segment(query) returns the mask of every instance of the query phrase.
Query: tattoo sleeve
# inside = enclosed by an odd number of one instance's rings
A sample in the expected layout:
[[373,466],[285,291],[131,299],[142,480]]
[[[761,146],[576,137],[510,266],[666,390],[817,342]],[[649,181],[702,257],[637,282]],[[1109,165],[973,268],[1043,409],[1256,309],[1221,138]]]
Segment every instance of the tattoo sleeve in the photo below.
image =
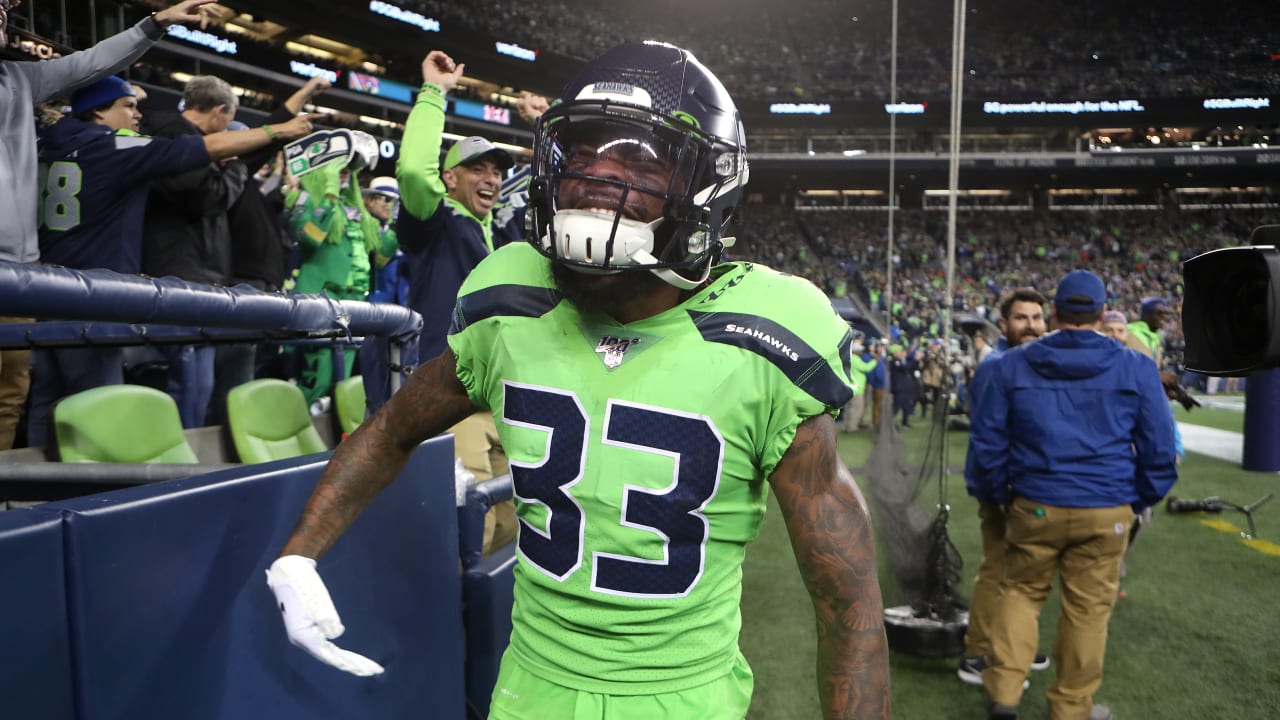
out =
[[858,488],[837,455],[834,420],[826,414],[803,421],[792,444],[770,479],[786,521],[797,562],[814,606],[817,629],[818,687],[825,719],[889,718],[891,705],[888,650],[870,519]]
[[338,446],[316,485],[291,536],[280,554],[318,558],[326,552],[376,495],[396,478],[412,453],[421,442],[442,432],[476,411],[456,375],[456,358],[447,350],[441,356],[417,368],[408,381],[384,406]]

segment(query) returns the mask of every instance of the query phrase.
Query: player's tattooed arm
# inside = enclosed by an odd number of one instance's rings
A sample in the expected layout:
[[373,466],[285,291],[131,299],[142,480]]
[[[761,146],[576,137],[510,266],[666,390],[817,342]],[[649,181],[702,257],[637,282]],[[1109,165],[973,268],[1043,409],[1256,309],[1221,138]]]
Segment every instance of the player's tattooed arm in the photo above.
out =
[[442,355],[418,367],[404,386],[379,410],[338,446],[316,485],[292,534],[280,554],[317,558],[324,554],[378,493],[393,481],[421,442],[444,431],[476,410],[456,376],[456,357],[447,349]]
[[810,418],[799,426],[794,441],[770,479],[784,515],[799,568],[811,596],[817,623],[818,653],[818,685],[825,719],[889,718],[891,705],[888,650],[870,519],[860,491],[837,455],[834,419],[826,414]]

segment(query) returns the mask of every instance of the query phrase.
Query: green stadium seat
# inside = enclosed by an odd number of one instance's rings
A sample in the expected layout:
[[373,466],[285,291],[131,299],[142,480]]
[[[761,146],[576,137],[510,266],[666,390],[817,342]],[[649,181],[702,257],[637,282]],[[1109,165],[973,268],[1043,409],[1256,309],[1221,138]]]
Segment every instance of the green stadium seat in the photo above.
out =
[[167,463],[198,463],[198,458],[185,437],[176,403],[167,393],[145,386],[123,384],[93,388],[65,398],[54,409],[55,434],[59,456],[63,462]]
[[343,380],[336,384],[333,391],[334,405],[342,436],[348,435],[358,427],[366,416],[366,398],[362,376],[357,375]]
[[241,461],[247,463],[260,463],[329,450],[313,423],[302,391],[296,385],[277,379],[259,379],[232,388],[227,397],[227,413],[229,429],[235,449]]

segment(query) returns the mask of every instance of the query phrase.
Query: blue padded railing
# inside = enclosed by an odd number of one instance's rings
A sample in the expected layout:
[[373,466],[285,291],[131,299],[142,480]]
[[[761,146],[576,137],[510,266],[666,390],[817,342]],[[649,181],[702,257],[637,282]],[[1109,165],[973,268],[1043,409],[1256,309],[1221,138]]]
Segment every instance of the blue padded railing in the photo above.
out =
[[488,557],[481,556],[485,515],[494,504],[513,499],[513,484],[510,474],[475,484],[468,488],[465,504],[459,510],[460,555],[463,567],[463,603],[466,632],[466,694],[472,717],[483,718],[487,715],[502,656],[509,642],[512,628],[511,615],[514,598],[514,570],[516,563],[516,546],[514,542],[496,550]]
[[381,662],[388,672],[375,678],[358,678],[324,665],[289,643],[273,598],[265,583],[265,571],[290,533],[325,464],[327,454],[312,455],[0,513],[0,568],[7,590],[0,594],[0,632],[13,659],[0,678],[5,717],[113,720],[128,718],[181,718],[191,720],[270,717],[281,720],[420,717],[461,718],[465,715],[464,648],[451,437],[443,435],[420,446],[396,481],[380,494],[320,562],[318,567],[348,628],[340,643]]
[[323,295],[295,295],[263,292],[243,284],[229,288],[189,282],[170,277],[157,279],[102,270],[82,270],[0,261],[0,315],[62,321],[0,325],[0,349],[157,343],[252,342],[264,340],[334,338],[350,341],[362,336],[362,361],[370,408],[377,409],[399,385],[403,369],[415,367],[422,320],[419,314],[397,305],[331,299]]
[[514,492],[511,475],[507,474],[484,481],[475,483],[468,487],[464,504],[458,511],[460,558],[464,569],[481,561],[485,515],[496,504],[513,499]]

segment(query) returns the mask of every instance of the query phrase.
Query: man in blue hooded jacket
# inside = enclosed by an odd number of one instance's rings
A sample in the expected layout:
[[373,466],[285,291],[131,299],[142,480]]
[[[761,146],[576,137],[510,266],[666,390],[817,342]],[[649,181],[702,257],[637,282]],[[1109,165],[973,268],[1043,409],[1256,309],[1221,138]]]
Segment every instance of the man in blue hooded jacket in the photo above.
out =
[[1107,295],[1102,281],[1089,271],[1077,270],[1061,279],[1054,298],[1055,333],[1009,350],[991,364],[988,381],[976,388],[970,438],[972,460],[965,477],[983,501],[1006,507],[1006,557],[998,621],[992,629],[993,663],[983,675],[993,718],[1014,718],[1038,639],[1037,618],[1056,574],[1061,578],[1063,607],[1053,654],[1058,676],[1047,692],[1051,720],[1100,720],[1112,717],[1107,707],[1092,704],[1093,694],[1101,685],[1108,622],[1117,593],[1119,568],[1135,513],[1160,501],[1177,479],[1172,415],[1152,359],[1119,345],[1098,331]]

